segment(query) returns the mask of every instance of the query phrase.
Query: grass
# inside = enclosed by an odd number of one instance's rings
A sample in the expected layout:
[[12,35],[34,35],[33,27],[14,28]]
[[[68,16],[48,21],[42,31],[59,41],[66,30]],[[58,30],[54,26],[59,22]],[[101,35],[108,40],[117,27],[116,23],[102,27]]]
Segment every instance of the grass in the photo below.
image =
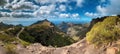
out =
[[29,45],[30,45],[30,43],[22,40],[19,40],[20,43],[25,47]]
[[15,50],[16,49],[16,45],[8,43],[6,43],[5,46],[4,46],[7,52],[5,53],[10,54],[17,54]]

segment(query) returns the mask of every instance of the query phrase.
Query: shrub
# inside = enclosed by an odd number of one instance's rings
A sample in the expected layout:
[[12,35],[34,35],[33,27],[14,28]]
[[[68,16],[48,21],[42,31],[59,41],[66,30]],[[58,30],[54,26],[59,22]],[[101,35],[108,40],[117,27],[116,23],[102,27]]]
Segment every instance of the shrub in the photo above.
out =
[[18,40],[14,37],[9,36],[1,34],[0,35],[0,40],[4,42],[8,42],[6,43],[11,42],[12,42],[16,40]]
[[15,51],[16,46],[13,44],[7,44],[9,43],[5,44],[5,48],[7,52],[5,53],[10,54],[17,54]]
[[86,36],[88,37],[86,37],[88,42],[91,43],[93,43],[97,45],[102,44],[107,44],[112,42],[115,41],[120,38],[120,18],[115,16],[111,16],[113,17],[107,17],[103,22],[99,22],[94,25],[90,32],[88,32]]
[[29,35],[30,34],[25,31],[23,31],[20,35],[20,37],[19,38],[26,41],[27,42],[31,42],[31,43],[35,42],[35,38],[34,37]]

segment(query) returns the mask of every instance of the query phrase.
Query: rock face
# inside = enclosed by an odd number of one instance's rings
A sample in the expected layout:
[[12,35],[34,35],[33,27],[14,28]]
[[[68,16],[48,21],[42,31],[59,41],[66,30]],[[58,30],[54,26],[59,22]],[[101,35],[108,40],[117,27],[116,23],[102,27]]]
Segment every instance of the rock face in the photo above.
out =
[[62,22],[59,26],[58,24],[58,28],[62,30],[62,31],[66,33],[69,27],[73,26],[73,24],[71,23]]

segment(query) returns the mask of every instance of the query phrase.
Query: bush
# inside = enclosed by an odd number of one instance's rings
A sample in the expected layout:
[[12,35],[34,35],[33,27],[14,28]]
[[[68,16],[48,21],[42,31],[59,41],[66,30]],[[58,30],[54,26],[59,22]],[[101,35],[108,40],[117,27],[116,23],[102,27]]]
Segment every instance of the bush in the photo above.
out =
[[93,43],[97,45],[102,44],[107,44],[112,42],[115,41],[120,38],[120,18],[115,16],[111,16],[113,17],[107,17],[103,22],[99,22],[94,25],[90,32],[88,32],[86,36],[88,37],[86,37],[88,42],[91,43]]
[[5,44],[5,48],[7,52],[5,53],[10,54],[17,54],[15,51],[16,46],[13,44]]
[[[42,27],[40,24],[38,27],[33,27],[32,25],[32,29],[30,26],[30,28],[26,28],[20,35],[19,37],[21,37],[19,38],[27,42],[32,43],[36,43],[36,42],[40,43],[45,46],[51,46],[49,45],[56,47],[60,47],[71,44],[75,41],[72,39],[72,38],[64,36],[65,35],[61,34],[63,32],[56,32],[56,29],[55,28],[51,28],[47,26],[43,27],[45,26]],[[39,26],[40,26],[40,27],[39,28]]]
[[20,37],[19,38],[26,41],[27,42],[31,42],[31,43],[35,42],[35,38],[34,37],[29,35],[30,34],[24,31],[20,34]]
[[11,42],[12,42],[16,40],[18,40],[14,37],[9,36],[1,34],[0,35],[0,40],[4,42],[8,42],[6,43]]
[[14,27],[14,29],[9,30],[5,31],[5,33],[12,36],[16,36],[17,34],[21,29],[21,27]]

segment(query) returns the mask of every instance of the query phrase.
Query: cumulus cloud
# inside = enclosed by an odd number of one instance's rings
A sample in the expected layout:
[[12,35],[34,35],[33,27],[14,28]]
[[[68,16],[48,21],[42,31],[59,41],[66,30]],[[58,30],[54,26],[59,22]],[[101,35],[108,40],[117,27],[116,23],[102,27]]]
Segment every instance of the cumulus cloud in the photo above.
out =
[[61,18],[79,18],[80,17],[78,13],[72,13],[74,14],[66,13],[62,13],[58,16]]
[[48,14],[47,15],[55,11],[55,5],[49,5],[47,6],[42,6],[36,11],[34,13],[35,16],[39,16],[44,14]]
[[85,15],[91,17],[98,17],[100,15],[96,13],[94,13],[86,12]]
[[120,0],[110,0],[110,4],[108,4],[108,5],[104,7],[100,6],[98,6],[97,10],[103,14],[107,15],[120,14],[120,2],[119,4]]
[[[119,4],[120,0],[109,0],[109,4],[107,4],[104,6],[100,5],[96,6],[97,13],[96,11],[96,13],[92,13],[86,12],[85,15],[88,16],[93,16],[94,18],[94,16],[98,17],[112,15],[120,15],[120,2]],[[108,1],[106,0],[101,0],[101,3],[104,2]],[[97,15],[99,16],[96,16]]]
[[84,0],[77,0],[77,6],[82,7],[83,5]]
[[24,17],[26,18],[33,17],[33,14],[31,13],[19,12],[9,12],[11,13],[7,12],[0,12],[0,17],[13,17],[17,18]]
[[59,7],[60,11],[66,11],[66,6],[64,5],[60,5]]
[[14,10],[26,10],[27,9],[31,10],[35,10],[39,7],[35,5],[31,2],[30,2],[23,0],[18,1],[20,0],[13,0],[13,2],[9,3],[9,0],[8,2],[4,7],[4,8]]
[[48,0],[35,0],[36,3],[44,4],[53,2],[53,0],[52,1]]
[[63,13],[65,14],[60,14],[59,17],[62,18],[69,18],[70,16],[70,14],[67,14]]
[[98,12],[99,12],[103,15],[109,15],[120,14],[120,2],[119,4],[120,0],[110,0],[110,4],[106,5],[105,7],[99,6],[101,5],[97,6],[97,8]]
[[56,1],[61,3],[64,2],[68,2],[68,0],[56,0]]
[[79,18],[80,17],[78,13],[76,13],[71,15],[73,16],[71,17],[75,18]]
[[6,12],[0,12],[0,17],[10,17],[10,13]]
[[12,12],[11,15],[13,17],[19,18],[22,17],[28,18],[33,17],[33,14],[32,13],[20,12]]
[[69,1],[67,0],[35,0],[36,3],[43,4],[50,4],[61,3],[65,2],[65,3]]
[[80,17],[78,13],[73,13],[73,14],[66,11],[68,10],[72,11],[70,10],[74,9],[72,5],[69,5],[69,2],[74,1],[77,3],[76,6],[82,7],[83,0],[34,0],[34,2],[30,0],[6,0],[7,2],[7,3],[4,7],[0,7],[0,11],[2,8],[2,10],[6,10],[8,11],[4,11],[0,13],[0,17],[16,17],[14,18],[25,17],[26,18],[31,17],[46,18],[79,18]]
[[107,9],[103,7],[99,6],[96,7],[96,8],[99,13],[104,16],[105,15],[107,15]]

